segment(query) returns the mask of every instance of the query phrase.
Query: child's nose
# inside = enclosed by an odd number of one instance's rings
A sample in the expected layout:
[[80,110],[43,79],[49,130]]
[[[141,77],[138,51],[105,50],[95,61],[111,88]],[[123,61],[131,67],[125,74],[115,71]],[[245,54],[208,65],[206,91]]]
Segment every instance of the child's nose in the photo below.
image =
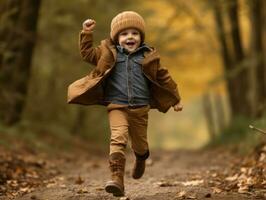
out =
[[129,38],[133,37],[133,35],[134,34],[130,33],[128,35]]

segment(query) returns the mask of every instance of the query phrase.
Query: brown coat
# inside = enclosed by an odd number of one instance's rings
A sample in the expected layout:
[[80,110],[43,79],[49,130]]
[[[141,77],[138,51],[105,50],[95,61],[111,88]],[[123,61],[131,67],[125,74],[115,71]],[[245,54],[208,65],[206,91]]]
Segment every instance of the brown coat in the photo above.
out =
[[[80,34],[80,39],[79,43],[81,56],[86,61],[96,66],[88,75],[72,83],[68,88],[68,103],[71,103],[87,105],[105,105],[103,101],[103,88],[102,83],[105,78],[109,75],[115,64],[117,54],[115,46],[110,39],[104,39],[98,47],[93,47],[93,38],[92,33],[82,31]],[[156,108],[162,112],[166,112],[172,106],[180,101],[180,97],[177,89],[177,85],[170,76],[166,68],[161,67],[160,63],[160,59],[159,55],[155,49],[152,49],[152,51],[146,53],[143,60],[142,67],[144,75],[151,81],[151,108]]]

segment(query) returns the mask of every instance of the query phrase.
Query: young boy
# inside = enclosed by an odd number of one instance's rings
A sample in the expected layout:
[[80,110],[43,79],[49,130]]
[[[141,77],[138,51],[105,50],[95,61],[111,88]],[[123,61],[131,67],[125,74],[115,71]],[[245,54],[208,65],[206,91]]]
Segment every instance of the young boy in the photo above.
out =
[[104,39],[98,47],[93,47],[93,40],[92,35],[96,22],[90,18],[83,23],[83,29],[80,34],[80,52],[83,59],[88,62],[96,66],[86,77],[76,81],[69,86],[68,97],[68,102],[71,103],[90,105],[95,104],[107,106],[109,120],[111,132],[109,162],[111,173],[111,181],[107,182],[105,188],[106,192],[111,193],[115,196],[124,196],[125,151],[129,136],[131,140],[131,146],[135,155],[135,161],[132,176],[135,180],[141,178],[145,170],[145,161],[149,156],[149,149],[147,139],[148,112],[150,108],[155,108],[165,113],[172,105],[175,111],[181,111],[182,107],[176,84],[170,76],[167,69],[161,67],[159,55],[155,49],[149,46],[144,43],[145,35],[145,23],[142,17],[138,13],[131,11],[125,11],[114,17],[111,23],[110,39]]

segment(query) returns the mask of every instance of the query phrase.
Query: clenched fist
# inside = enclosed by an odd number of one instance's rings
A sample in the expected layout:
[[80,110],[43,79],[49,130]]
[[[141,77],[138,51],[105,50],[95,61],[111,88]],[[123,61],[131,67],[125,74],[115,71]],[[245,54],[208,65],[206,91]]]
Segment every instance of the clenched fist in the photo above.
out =
[[182,107],[181,103],[178,103],[173,106],[174,110],[174,111],[179,112],[177,111],[182,111],[183,109],[183,105]]
[[88,19],[84,21],[82,25],[83,25],[83,30],[86,31],[93,31],[93,30],[96,25],[96,21],[92,19]]

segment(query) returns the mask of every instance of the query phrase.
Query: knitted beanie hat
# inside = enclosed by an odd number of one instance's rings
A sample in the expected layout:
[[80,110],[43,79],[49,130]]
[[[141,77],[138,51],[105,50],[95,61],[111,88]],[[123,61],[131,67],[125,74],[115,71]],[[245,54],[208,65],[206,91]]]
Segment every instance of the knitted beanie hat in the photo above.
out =
[[116,41],[119,33],[123,30],[127,28],[135,28],[140,31],[142,42],[144,41],[145,35],[145,22],[143,18],[137,13],[133,11],[125,11],[121,13],[120,13],[112,19],[111,26],[111,30],[110,34],[111,38],[114,42]]

